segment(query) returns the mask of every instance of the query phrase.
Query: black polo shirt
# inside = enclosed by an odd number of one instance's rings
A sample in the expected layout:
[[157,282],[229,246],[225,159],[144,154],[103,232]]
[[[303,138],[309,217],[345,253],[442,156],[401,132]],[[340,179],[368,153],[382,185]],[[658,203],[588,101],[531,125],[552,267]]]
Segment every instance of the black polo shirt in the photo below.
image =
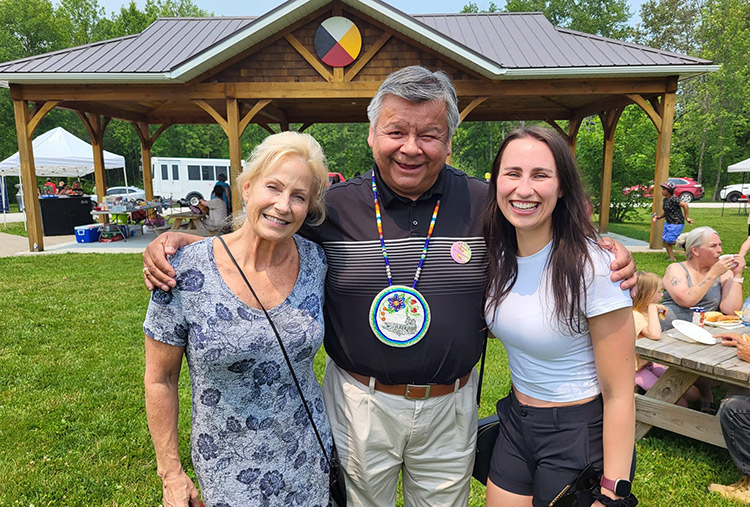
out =
[[[398,348],[384,344],[373,334],[368,319],[373,298],[388,285],[384,261],[378,236],[371,183],[372,171],[331,188],[327,194],[327,219],[319,228],[305,228],[303,234],[323,246],[328,263],[325,297],[325,347],[329,356],[343,369],[376,378],[385,384],[426,383],[448,384],[469,372],[481,356],[484,321],[482,304],[487,280],[487,256],[482,234],[481,210],[487,195],[486,183],[446,165],[432,188],[415,201],[398,196],[388,188],[376,171],[376,178],[384,235],[394,284],[411,286],[419,261],[436,201],[443,197],[425,262],[416,288],[424,295],[430,307],[432,320],[428,331],[421,341],[410,347]],[[469,263],[459,264],[451,257],[451,247],[458,240],[470,245],[472,254]]]

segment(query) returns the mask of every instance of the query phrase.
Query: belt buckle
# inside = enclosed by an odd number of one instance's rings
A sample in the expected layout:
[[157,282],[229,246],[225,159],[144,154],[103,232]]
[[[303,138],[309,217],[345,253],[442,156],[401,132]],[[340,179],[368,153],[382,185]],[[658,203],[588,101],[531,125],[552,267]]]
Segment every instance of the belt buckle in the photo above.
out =
[[[406,387],[404,397],[410,400],[427,400],[430,396],[430,391],[431,385],[427,384],[425,385],[411,384],[407,384]],[[410,397],[410,388],[421,388],[425,389],[425,394],[421,397]]]

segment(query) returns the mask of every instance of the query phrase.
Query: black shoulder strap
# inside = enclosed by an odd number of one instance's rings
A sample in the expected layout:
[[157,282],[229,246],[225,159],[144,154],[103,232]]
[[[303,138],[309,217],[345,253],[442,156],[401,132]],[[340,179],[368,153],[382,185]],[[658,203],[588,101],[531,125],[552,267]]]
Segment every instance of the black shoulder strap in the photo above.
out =
[[266,309],[258,297],[245,275],[243,271],[235,259],[222,237],[218,236],[218,240],[222,243],[228,255],[259,305],[268,320],[275,335],[293,379],[301,399],[304,407],[322,451],[329,468],[332,467],[324,445],[317,428],[308,405],[302,391],[301,387],[297,378],[278,331],[274,323]]

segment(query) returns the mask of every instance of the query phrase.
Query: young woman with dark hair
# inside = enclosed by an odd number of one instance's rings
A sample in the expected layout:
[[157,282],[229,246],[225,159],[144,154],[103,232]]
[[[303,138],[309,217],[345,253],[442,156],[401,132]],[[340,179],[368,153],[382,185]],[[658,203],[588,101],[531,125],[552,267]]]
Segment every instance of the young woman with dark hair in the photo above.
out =
[[565,141],[553,131],[537,127],[514,130],[502,143],[493,164],[485,212],[485,236],[490,262],[490,279],[487,293],[486,318],[491,333],[503,341],[507,351],[513,387],[510,394],[496,404],[502,428],[493,453],[487,491],[487,505],[548,506],[589,464],[603,472],[602,485],[580,495],[578,505],[633,505],[630,487],[634,469],[634,364],[633,321],[630,295],[609,279],[610,254],[596,244],[597,236],[588,216],[586,198],[575,161]]

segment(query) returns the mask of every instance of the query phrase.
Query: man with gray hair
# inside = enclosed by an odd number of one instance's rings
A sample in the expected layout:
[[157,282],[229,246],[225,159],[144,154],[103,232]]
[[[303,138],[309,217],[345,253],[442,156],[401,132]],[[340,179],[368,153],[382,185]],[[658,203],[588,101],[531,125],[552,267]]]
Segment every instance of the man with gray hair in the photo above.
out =
[[[458,101],[452,81],[445,73],[411,65],[387,76],[367,109],[370,122],[368,141],[375,163],[372,169],[328,190],[326,222],[317,228],[306,227],[300,232],[323,246],[328,262],[325,296],[325,348],[329,358],[323,385],[324,399],[347,482],[350,505],[384,507],[395,505],[398,479],[401,473],[405,506],[467,506],[475,448],[477,421],[475,365],[481,356],[485,326],[483,302],[487,279],[487,259],[482,230],[481,210],[487,193],[487,184],[447,165],[452,136],[459,123]],[[144,253],[147,286],[174,287],[164,256],[189,240],[182,235],[159,236]],[[624,268],[613,275],[614,280],[632,277],[635,268],[629,253],[619,244],[615,264]],[[623,284],[624,289],[634,284],[634,277]]]

